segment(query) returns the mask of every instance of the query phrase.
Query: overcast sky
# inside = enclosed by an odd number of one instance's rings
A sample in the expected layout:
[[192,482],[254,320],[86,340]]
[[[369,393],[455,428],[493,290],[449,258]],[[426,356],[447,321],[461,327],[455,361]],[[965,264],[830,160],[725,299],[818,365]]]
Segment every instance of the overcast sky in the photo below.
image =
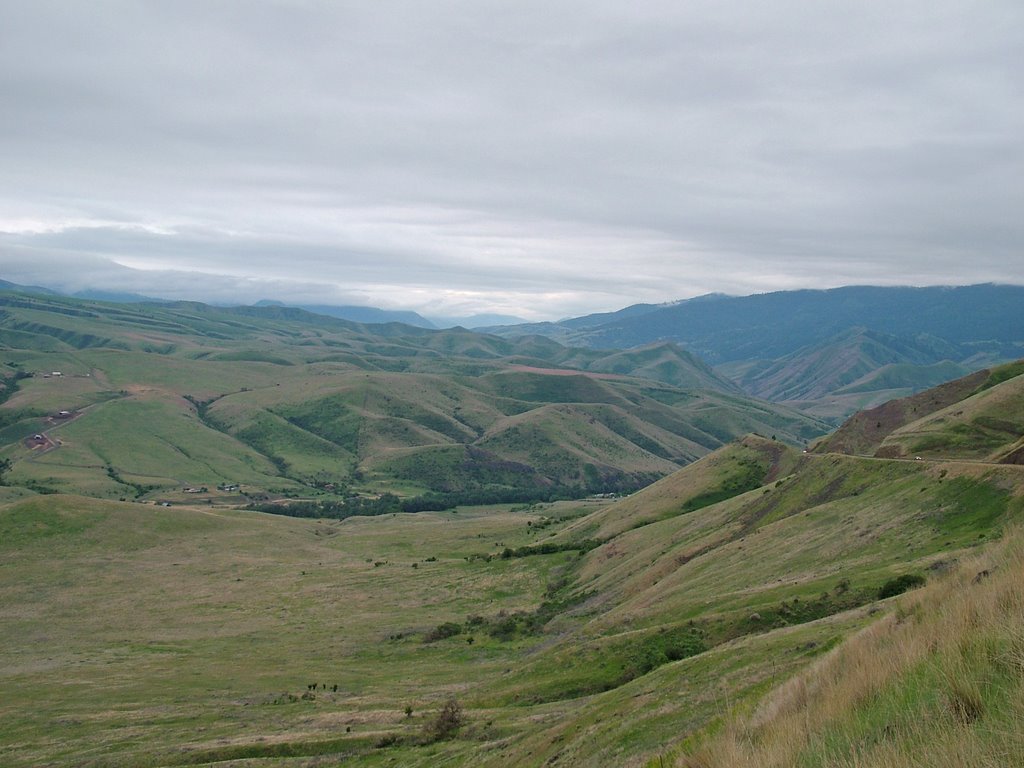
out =
[[364,304],[444,315],[497,312],[544,320],[719,291],[736,294],[848,284],[1024,283],[1024,2],[1017,0],[790,2],[531,0],[321,2],[0,0],[0,279],[67,289],[102,288],[208,301]]

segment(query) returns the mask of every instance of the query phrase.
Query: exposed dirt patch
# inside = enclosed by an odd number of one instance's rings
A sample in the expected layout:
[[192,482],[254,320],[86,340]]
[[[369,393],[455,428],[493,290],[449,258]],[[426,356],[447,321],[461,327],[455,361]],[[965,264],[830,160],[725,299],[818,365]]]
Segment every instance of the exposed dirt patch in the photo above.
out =
[[580,375],[595,379],[614,380],[624,380],[630,377],[617,374],[601,373],[597,373],[572,369],[555,369],[541,368],[523,365],[512,365],[506,369],[510,371],[522,372],[555,376],[573,376]]
[[763,483],[768,484],[776,481],[786,468],[783,459],[788,450],[787,446],[780,443],[771,443],[771,444],[759,446],[762,453],[766,454],[769,460],[769,467],[764,479]]
[[26,437],[24,443],[27,448],[34,450],[39,450],[46,451],[57,446],[46,434],[39,433]]
[[136,397],[140,399],[150,399],[154,398],[171,400],[186,409],[193,410],[196,406],[179,393],[163,388],[146,385],[131,384],[122,388],[129,396]]

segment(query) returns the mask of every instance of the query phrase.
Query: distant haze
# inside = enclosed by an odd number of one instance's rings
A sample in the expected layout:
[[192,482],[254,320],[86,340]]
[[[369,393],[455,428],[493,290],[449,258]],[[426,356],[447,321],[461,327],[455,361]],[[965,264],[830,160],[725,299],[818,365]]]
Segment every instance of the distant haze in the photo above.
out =
[[721,291],[732,294],[845,285],[1024,284],[1024,4],[1017,0],[818,3],[697,0],[632,4],[589,0],[335,3],[293,0],[258,2],[19,2],[0,0],[0,278],[72,291],[91,289],[244,304],[266,298],[303,305],[370,305],[444,318],[496,313],[543,320]]

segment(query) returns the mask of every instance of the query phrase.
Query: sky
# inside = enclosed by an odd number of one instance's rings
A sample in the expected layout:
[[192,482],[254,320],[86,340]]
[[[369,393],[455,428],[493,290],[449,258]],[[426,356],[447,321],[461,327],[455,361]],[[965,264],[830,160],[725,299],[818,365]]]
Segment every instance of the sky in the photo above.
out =
[[853,285],[1024,284],[1024,4],[1018,0],[693,1],[515,0],[508,1],[124,0],[0,0],[0,279],[67,290],[103,289],[224,303],[360,304],[448,317],[486,312],[543,320],[718,292],[734,294]]

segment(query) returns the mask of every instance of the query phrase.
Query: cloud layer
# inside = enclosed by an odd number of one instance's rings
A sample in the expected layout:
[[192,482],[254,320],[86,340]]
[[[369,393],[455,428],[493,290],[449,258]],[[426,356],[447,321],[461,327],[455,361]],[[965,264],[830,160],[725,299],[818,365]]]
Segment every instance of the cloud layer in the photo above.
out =
[[841,3],[767,2],[486,2],[101,2],[6,3],[0,35],[0,278],[70,288],[101,287],[181,298],[245,302],[263,298],[405,307],[439,315],[492,310],[538,319],[721,291],[736,293],[845,284],[1024,283],[1024,61],[1020,55],[1024,8],[1017,0]]

